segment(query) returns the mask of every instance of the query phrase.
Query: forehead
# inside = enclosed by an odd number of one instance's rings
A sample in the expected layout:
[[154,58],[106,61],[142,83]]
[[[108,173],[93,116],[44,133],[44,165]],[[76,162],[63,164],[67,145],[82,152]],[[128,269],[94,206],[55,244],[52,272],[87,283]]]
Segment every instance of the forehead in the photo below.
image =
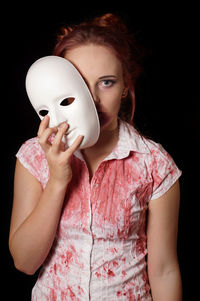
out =
[[116,56],[114,52],[111,48],[104,46],[93,44],[89,44],[87,45],[80,46],[71,50],[66,53],[65,58],[72,62],[73,65],[77,68],[84,78],[97,78],[106,75],[110,74],[119,76],[122,75],[122,65],[120,61]]

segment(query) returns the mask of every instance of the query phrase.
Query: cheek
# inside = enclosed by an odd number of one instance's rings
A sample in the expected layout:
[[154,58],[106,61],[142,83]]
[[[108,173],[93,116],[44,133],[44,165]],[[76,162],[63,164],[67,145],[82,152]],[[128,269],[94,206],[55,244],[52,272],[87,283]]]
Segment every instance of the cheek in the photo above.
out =
[[115,88],[114,90],[114,88],[108,89],[102,93],[101,94],[101,101],[105,104],[109,104],[111,106],[115,106],[121,102],[122,94],[123,88],[122,90],[119,86],[119,88]]
[[113,91],[107,95],[107,102],[109,107],[109,111],[112,113],[118,113],[120,107],[121,101],[121,93],[123,93],[119,90],[115,91]]

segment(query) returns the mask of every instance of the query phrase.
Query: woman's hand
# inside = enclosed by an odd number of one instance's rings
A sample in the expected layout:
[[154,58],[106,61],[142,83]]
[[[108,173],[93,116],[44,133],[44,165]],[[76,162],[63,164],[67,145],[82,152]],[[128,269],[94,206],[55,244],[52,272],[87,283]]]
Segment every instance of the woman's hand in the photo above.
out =
[[[65,151],[65,146],[62,140],[63,136],[67,131],[69,126],[66,122],[62,123],[59,127],[50,128],[48,127],[49,123],[49,117],[47,114],[41,122],[39,127],[38,134],[39,142],[44,152],[45,152],[46,158],[48,162],[50,174],[50,178],[49,180],[62,185],[67,185],[71,181],[72,175],[72,170],[70,164],[70,159],[73,154],[78,148],[83,140],[83,136],[78,136],[70,147]],[[55,137],[52,143],[49,139],[52,134],[55,134]]]

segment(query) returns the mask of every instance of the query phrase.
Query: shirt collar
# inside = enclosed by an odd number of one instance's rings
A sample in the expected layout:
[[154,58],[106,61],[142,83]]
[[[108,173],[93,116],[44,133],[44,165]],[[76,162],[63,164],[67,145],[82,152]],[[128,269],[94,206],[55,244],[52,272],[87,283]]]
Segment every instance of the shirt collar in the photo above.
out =
[[140,134],[137,131],[133,126],[121,120],[119,120],[119,137],[117,145],[110,155],[106,158],[106,160],[117,159],[122,159],[129,156],[129,155],[131,151],[143,154],[147,154],[151,153],[145,141],[144,137]]
[[[128,157],[131,151],[143,154],[147,154],[151,153],[145,141],[144,137],[141,136],[133,126],[119,119],[119,137],[118,142],[116,146],[113,150],[104,160],[104,161],[108,160],[117,159],[122,159]],[[74,152],[75,156],[82,160],[84,160],[84,159],[79,149],[75,153]]]

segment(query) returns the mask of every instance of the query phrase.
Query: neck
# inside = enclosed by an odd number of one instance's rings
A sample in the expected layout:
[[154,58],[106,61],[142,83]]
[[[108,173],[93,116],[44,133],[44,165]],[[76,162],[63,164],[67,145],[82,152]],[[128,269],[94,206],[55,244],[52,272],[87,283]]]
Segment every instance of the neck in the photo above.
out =
[[116,124],[117,125],[106,128],[102,128],[100,134],[99,138],[96,144],[89,148],[88,148],[82,150],[82,154],[87,164],[89,170],[90,176],[91,179],[93,175],[93,174],[97,168],[100,163],[110,154],[116,145],[118,140],[118,132],[119,134],[118,126],[118,122],[116,122]]
[[118,140],[118,122],[116,122],[116,124],[111,126],[107,128],[107,127],[101,129],[99,138],[96,144],[92,146],[89,148],[83,150],[83,155],[86,154],[93,154],[93,153],[97,155],[106,155],[112,151],[112,150],[115,146]]

